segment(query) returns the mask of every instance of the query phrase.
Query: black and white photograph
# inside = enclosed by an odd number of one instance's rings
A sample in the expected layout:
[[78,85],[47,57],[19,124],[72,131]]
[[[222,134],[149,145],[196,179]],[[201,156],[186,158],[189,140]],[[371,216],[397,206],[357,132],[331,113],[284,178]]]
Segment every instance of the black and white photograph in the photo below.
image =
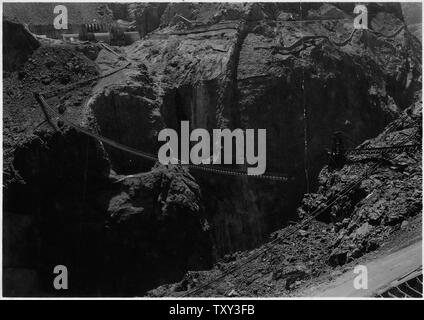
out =
[[[170,299],[177,303],[165,313],[180,319],[187,315],[202,318],[206,313],[254,316],[256,299],[364,299],[381,300],[422,298],[422,2],[118,2],[2,2],[2,181],[1,282],[2,299]],[[187,299],[226,299],[229,304],[206,307],[183,307],[181,303]],[[231,304],[232,299],[255,298],[244,304]]]

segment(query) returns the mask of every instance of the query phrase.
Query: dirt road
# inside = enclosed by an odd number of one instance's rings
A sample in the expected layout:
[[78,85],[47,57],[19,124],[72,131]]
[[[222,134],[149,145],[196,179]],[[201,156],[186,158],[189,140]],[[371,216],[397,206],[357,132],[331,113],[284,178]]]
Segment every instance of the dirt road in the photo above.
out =
[[308,296],[325,297],[372,297],[380,289],[388,285],[393,281],[416,269],[422,265],[422,245],[420,241],[398,251],[372,261],[366,264],[368,272],[368,289],[355,289],[353,283],[358,274],[353,271],[344,273],[330,283],[320,285],[312,289]]

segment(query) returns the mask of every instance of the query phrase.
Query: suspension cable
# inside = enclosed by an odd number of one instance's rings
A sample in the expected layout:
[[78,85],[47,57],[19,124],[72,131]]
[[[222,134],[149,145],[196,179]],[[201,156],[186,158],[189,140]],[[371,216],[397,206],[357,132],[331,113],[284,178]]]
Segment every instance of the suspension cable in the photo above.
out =
[[[305,73],[303,63],[302,65],[302,76],[301,89],[302,93],[303,111],[303,116],[304,150],[304,168],[306,188],[306,193],[310,193],[309,173],[308,140],[307,107],[306,103],[305,86]],[[302,18],[303,16],[302,5],[301,1],[299,4],[300,8],[300,14]],[[304,37],[302,37],[302,47],[304,44]]]
[[[76,124],[60,114],[47,103],[42,95],[38,93],[34,93],[36,99],[41,105],[45,109],[52,113],[66,124],[80,132],[106,144],[115,148],[154,162],[158,161],[157,156],[122,144],[113,140],[92,132]],[[288,175],[275,173],[260,175],[250,175],[244,171],[232,168],[219,167],[217,166],[213,168],[206,165],[182,164],[187,166],[189,169],[200,170],[219,174],[237,176],[244,176],[248,178],[265,179],[284,182],[294,179]],[[49,123],[57,130],[50,120]]]
[[48,91],[43,92],[39,93],[44,96],[43,97],[47,98],[51,98],[56,96],[61,92],[65,90],[67,91],[75,88],[76,87],[104,78],[108,77],[128,67],[131,63],[130,61],[123,66],[110,71],[102,75],[100,75],[86,79],[76,82],[72,84],[63,86],[59,88]]

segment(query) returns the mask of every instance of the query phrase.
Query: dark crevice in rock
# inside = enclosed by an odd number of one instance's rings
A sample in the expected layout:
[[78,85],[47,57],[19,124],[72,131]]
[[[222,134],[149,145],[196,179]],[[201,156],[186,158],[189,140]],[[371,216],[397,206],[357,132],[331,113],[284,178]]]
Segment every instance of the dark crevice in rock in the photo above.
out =
[[234,42],[232,46],[225,72],[220,82],[216,112],[216,119],[218,128],[237,128],[238,124],[237,107],[236,109],[237,101],[237,75],[240,53],[242,49],[243,43],[251,28],[248,22],[244,21],[241,21],[238,27]]

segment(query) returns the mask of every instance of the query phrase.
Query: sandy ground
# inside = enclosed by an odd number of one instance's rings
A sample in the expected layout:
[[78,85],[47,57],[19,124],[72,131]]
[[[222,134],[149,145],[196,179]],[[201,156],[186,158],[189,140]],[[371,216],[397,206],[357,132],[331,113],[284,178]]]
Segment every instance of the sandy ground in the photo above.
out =
[[[316,280],[306,288],[298,292],[298,296],[319,297],[372,297],[380,290],[389,285],[392,281],[396,280],[422,266],[422,224],[421,215],[410,220],[410,228],[400,230],[393,236],[392,241],[388,242],[378,250],[362,257],[354,263],[348,264],[342,271],[338,270],[331,275]],[[358,273],[354,274],[354,268],[359,265],[367,266],[368,278],[368,289],[364,289],[358,290],[354,288],[353,282]]]
[[421,240],[416,243],[384,257],[375,260],[365,265],[367,269],[368,279],[368,289],[356,289],[353,284],[356,277],[359,275],[353,271],[345,273],[330,283],[316,287],[309,295],[313,297],[315,296],[324,297],[371,297],[375,295],[379,289],[384,287],[393,281],[418,268],[422,265],[422,249]]

